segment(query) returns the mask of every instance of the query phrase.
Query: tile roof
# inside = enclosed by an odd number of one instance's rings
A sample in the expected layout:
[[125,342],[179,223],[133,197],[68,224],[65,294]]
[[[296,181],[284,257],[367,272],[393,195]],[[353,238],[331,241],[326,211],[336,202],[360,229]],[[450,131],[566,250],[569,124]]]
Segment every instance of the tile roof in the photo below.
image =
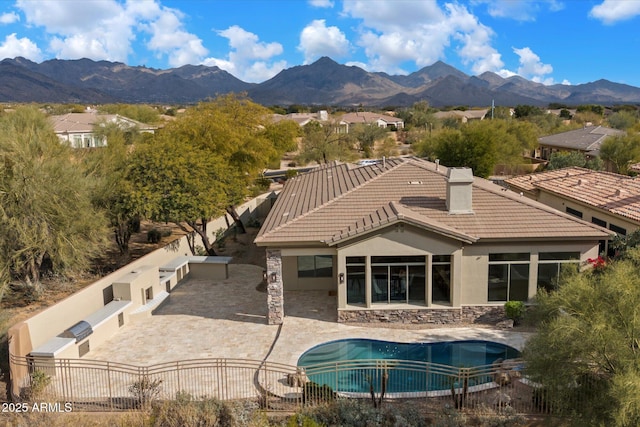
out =
[[546,191],[571,200],[585,204],[634,221],[640,222],[640,179],[608,172],[598,171],[575,167],[561,169],[511,178],[505,181],[512,188],[529,192]]
[[122,121],[138,126],[139,129],[146,130],[156,129],[156,127],[146,124],[115,114],[78,113],[67,113],[69,114],[49,116],[49,118],[54,128],[54,133],[86,133],[93,132],[93,128],[95,124],[101,121],[107,122]]
[[577,150],[587,152],[599,153],[602,142],[611,136],[624,134],[624,132],[619,130],[598,126],[588,126],[581,129],[574,130],[546,136],[538,138],[539,145]]
[[307,242],[332,245],[382,226],[403,222],[466,242],[488,239],[604,238],[609,234],[601,228],[572,217],[480,178],[475,178],[473,185],[473,214],[449,215],[446,205],[446,168],[420,159],[390,159],[381,164],[359,167],[352,165],[333,163],[288,181],[255,240],[258,244]]
[[381,120],[387,123],[400,123],[404,121],[402,119],[382,114],[370,112],[356,112],[352,113],[348,113],[343,115],[339,121],[352,124],[359,123],[372,123]]

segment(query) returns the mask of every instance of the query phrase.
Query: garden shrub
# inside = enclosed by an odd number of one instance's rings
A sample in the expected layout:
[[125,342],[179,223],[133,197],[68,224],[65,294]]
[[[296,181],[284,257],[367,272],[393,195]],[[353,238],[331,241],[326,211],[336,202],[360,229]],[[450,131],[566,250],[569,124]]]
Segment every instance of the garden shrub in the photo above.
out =
[[524,315],[526,308],[522,301],[509,301],[505,303],[504,308],[506,317],[514,321],[514,325],[518,324]]

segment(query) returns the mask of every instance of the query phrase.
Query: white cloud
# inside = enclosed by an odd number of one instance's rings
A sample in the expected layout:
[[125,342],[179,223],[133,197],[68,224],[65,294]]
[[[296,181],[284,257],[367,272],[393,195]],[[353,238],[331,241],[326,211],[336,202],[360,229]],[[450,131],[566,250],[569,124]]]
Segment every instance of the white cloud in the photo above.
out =
[[333,8],[334,6],[334,1],[332,0],[308,0],[309,4],[313,7],[322,8]]
[[491,39],[494,34],[492,29],[480,23],[477,18],[473,15],[465,8],[458,5],[451,4],[447,4],[446,7],[449,13],[449,19],[451,26],[457,30],[453,37],[462,43],[457,51],[464,64],[471,64],[471,69],[476,74],[480,74],[486,71],[494,71],[499,69],[504,66],[501,56],[496,49],[491,46]]
[[167,57],[170,65],[175,67],[189,63],[196,63],[208,53],[197,36],[184,30],[183,15],[177,10],[161,6],[157,0],[149,0],[143,1],[129,0],[123,3],[116,0],[89,0],[42,1],[17,0],[16,5],[24,14],[28,25],[43,28],[50,41],[48,48],[58,59],[75,59],[85,57],[96,60],[105,60],[125,62],[133,52],[132,45],[138,33],[150,35],[147,46],[157,57]]
[[153,35],[147,44],[147,46],[161,56],[167,54],[170,67],[177,67],[188,64],[198,63],[209,51],[202,45],[202,40],[195,35],[188,32],[183,29],[182,19],[183,17],[179,11],[167,8],[161,8],[153,18],[153,21],[143,26]]
[[553,72],[553,67],[549,64],[542,63],[539,56],[532,51],[528,46],[520,49],[514,47],[513,50],[519,57],[519,63],[520,65],[517,72],[520,76],[527,78],[535,82],[546,84],[553,84],[553,78],[546,76]]
[[228,39],[231,50],[227,58],[206,58],[202,63],[209,66],[216,66],[227,71],[242,80],[249,82],[260,82],[269,79],[282,70],[287,66],[286,61],[268,62],[273,57],[282,54],[283,50],[282,45],[276,42],[268,43],[259,41],[258,36],[235,25],[225,30],[218,31],[219,35]]
[[436,1],[423,1],[405,0],[376,2],[374,8],[369,0],[344,0],[344,14],[362,21],[357,44],[363,48],[367,57],[370,69],[392,73],[402,72],[399,67],[403,62],[410,61],[421,67],[429,65],[440,59],[445,59],[444,50],[454,44],[463,63],[471,68],[474,73],[499,70],[504,66],[500,54],[491,44],[494,33],[492,29],[482,24],[466,7],[456,3],[446,3],[441,9]]
[[367,64],[357,61],[350,61],[345,63],[346,66],[355,66],[363,69],[367,71],[370,71]]
[[10,12],[8,13],[0,14],[0,24],[11,24],[19,21],[20,19],[19,15],[14,12]]
[[594,6],[591,10],[589,14],[592,17],[600,20],[606,24],[613,24],[620,21],[632,19],[636,16],[640,15],[640,1],[620,0],[604,0],[601,4]]
[[537,15],[540,11],[545,4],[551,12],[562,10],[565,6],[560,2],[556,0],[520,0],[516,1],[512,0],[474,0],[471,4],[486,4],[488,13],[493,17],[500,18],[511,19],[519,21],[535,21]]
[[507,69],[502,69],[495,72],[495,73],[504,78],[508,78],[516,75],[518,74],[514,72]]
[[33,43],[29,38],[17,38],[16,34],[13,33],[6,36],[5,40],[0,45],[0,58],[14,58],[20,56],[39,63],[42,59],[42,53],[35,43]]
[[328,56],[335,59],[347,55],[349,51],[350,45],[344,33],[337,27],[333,26],[327,27],[325,20],[314,20],[302,30],[300,37],[300,42],[298,49],[304,53],[305,59],[305,65],[322,56]]

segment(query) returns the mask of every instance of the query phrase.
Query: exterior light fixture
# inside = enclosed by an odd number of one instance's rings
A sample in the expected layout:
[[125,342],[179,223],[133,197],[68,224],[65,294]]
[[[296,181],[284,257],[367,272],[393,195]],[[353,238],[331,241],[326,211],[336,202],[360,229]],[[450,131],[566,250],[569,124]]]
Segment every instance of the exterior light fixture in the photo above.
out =
[[339,283],[342,284],[344,283],[345,276],[344,273],[340,273],[339,276]]

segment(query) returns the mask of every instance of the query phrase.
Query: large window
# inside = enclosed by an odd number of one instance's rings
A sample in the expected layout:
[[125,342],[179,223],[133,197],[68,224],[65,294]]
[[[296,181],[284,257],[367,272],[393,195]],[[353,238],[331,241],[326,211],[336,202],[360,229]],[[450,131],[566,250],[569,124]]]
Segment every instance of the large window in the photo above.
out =
[[314,256],[297,256],[298,264],[298,278],[325,277],[333,277],[333,257],[330,255],[316,255]]
[[432,259],[432,302],[437,303],[450,303],[450,291],[451,269],[451,255],[434,255]]
[[530,253],[505,253],[501,254],[489,254],[488,302],[498,302],[514,300],[521,301],[526,301],[528,298],[528,290],[530,259]]
[[346,280],[347,286],[347,304],[352,304],[361,305],[366,303],[366,297],[365,256],[359,256],[357,257],[346,257],[346,266],[347,276]]
[[414,303],[425,304],[425,256],[373,256],[371,259],[372,303]]
[[537,287],[549,291],[556,290],[561,276],[564,271],[570,269],[577,269],[580,261],[580,252],[548,252],[548,253],[539,253],[538,270],[538,280]]

